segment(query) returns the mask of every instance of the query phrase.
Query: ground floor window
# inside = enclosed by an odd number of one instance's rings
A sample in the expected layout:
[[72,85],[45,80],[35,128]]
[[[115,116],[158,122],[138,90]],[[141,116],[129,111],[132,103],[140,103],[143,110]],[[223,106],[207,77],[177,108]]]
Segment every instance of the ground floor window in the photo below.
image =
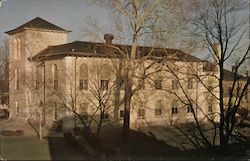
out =
[[57,120],[58,115],[57,108],[57,103],[54,103],[53,108],[53,120]]
[[19,106],[17,100],[15,103],[16,112],[16,116],[18,116],[19,112]]
[[139,109],[138,112],[138,118],[140,118],[144,119],[145,117],[145,109]]
[[178,113],[177,108],[178,107],[173,107],[172,110],[172,114],[177,114]]
[[120,119],[123,119],[124,117],[124,111],[122,110],[120,110]]

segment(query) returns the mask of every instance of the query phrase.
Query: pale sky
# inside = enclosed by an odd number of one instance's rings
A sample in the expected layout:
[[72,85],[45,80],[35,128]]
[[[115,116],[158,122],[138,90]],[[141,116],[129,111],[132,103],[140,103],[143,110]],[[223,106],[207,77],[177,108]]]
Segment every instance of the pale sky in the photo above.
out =
[[110,24],[111,18],[110,20],[111,15],[106,11],[102,8],[95,5],[91,5],[91,0],[4,0],[0,8],[0,36],[8,37],[4,32],[15,28],[37,17],[40,17],[58,26],[68,30],[72,31],[68,37],[68,43],[77,40],[82,40],[86,39],[83,32],[85,26],[87,25],[86,22],[89,18],[96,19],[100,26],[104,26],[108,32],[109,29],[108,24]]
[[[102,27],[103,31],[104,29],[106,33],[114,33],[111,28],[114,20],[111,13],[103,8],[93,5],[90,0],[2,0],[0,8],[0,40],[9,36],[3,32],[11,30],[37,17],[40,17],[62,28],[72,31],[68,36],[68,43],[77,40],[83,40],[87,41],[92,40],[84,34],[85,29],[88,25],[88,19],[90,18],[94,20],[96,19],[97,25]],[[238,18],[244,16],[248,16],[250,20],[249,10],[246,10],[238,14]],[[249,42],[248,36],[243,42]],[[205,54],[198,54],[199,57]]]

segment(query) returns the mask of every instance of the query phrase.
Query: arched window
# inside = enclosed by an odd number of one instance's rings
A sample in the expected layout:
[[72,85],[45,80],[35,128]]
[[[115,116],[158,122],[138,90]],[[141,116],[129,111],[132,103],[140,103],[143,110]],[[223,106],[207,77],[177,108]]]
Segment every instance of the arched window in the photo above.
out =
[[15,90],[19,90],[19,71],[16,67],[14,70],[14,84]]
[[17,37],[17,46],[16,44],[17,52],[17,59],[20,59],[21,57],[21,44],[20,37]]
[[19,113],[19,106],[17,101],[15,101],[16,114],[16,117]]
[[79,70],[80,74],[79,85],[79,89],[82,90],[88,90],[88,66],[85,64],[81,64]]
[[57,120],[57,114],[58,116],[57,111],[57,104],[58,103],[54,102],[53,109],[53,119],[54,121]]
[[103,90],[107,90],[108,88],[109,79],[110,73],[109,74],[110,70],[110,69],[109,65],[105,64],[101,66],[100,73],[100,88]]
[[41,79],[40,78],[39,68],[37,66],[35,73],[36,71],[35,76],[36,76],[35,81],[35,89],[39,89]]
[[17,44],[17,40],[14,36],[13,41],[12,47],[13,51],[12,49],[13,53],[13,58],[16,59],[17,59],[17,54],[18,46],[17,48],[18,42]]
[[52,69],[52,73],[53,77],[52,75],[53,79],[53,88],[54,90],[58,90],[58,69],[56,64],[54,64]]

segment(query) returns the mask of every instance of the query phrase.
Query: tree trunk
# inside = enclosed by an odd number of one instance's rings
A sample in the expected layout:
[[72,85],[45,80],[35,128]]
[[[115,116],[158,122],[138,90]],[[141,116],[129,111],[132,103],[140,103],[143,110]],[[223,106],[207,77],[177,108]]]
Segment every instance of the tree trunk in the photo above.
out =
[[132,85],[129,80],[126,84],[127,84],[125,89],[126,89],[125,95],[124,108],[124,115],[123,130],[123,140],[126,141],[129,135],[130,123],[130,109],[132,94]]

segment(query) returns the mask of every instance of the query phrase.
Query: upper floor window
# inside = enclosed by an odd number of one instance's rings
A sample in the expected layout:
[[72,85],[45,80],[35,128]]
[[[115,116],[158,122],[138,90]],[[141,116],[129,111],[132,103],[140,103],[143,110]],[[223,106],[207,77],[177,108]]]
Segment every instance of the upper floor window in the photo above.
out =
[[178,88],[178,81],[174,79],[172,81],[172,88],[173,90],[177,90]]
[[58,90],[58,69],[56,64],[54,64],[52,68],[52,72],[53,82],[53,88],[54,90]]
[[187,86],[188,84],[188,89],[193,89],[193,79],[192,78],[188,78],[188,82]]
[[18,68],[15,68],[14,71],[14,84],[15,90],[19,90],[19,72]]
[[88,90],[88,66],[85,64],[81,64],[80,67],[79,72],[80,72],[79,87],[80,90]]
[[162,89],[162,80],[161,79],[157,79],[154,81],[155,89]]

